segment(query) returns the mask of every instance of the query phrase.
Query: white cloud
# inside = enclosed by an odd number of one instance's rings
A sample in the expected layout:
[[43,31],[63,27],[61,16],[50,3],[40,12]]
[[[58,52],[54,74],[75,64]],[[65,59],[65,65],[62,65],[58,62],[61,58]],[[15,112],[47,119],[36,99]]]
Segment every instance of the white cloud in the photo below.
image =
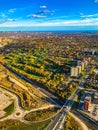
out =
[[44,5],[39,7],[42,8],[44,9],[48,7]]
[[13,9],[9,9],[8,12],[9,13],[13,13],[17,10],[14,8]]
[[93,1],[96,3],[98,2],[98,0]]
[[5,10],[4,12],[0,12],[0,18],[5,20],[9,18],[10,14],[14,13],[16,11],[15,7],[14,9]]
[[35,18],[46,18],[46,16],[34,14],[33,14],[31,15],[30,16],[30,17]]
[[82,16],[80,13],[80,16],[84,18],[87,17],[97,17],[98,15],[98,14],[92,14],[86,15],[82,14]]
[[7,18],[7,15],[4,13],[2,13],[1,12],[0,17],[3,19]]
[[74,26],[83,26],[87,25],[85,26],[90,25],[96,25],[94,24],[98,25],[98,18],[86,18],[82,20],[72,20],[63,22],[63,24],[65,24],[67,26],[71,25]]
[[15,19],[3,19],[5,20],[0,20],[0,24],[4,24],[3,23],[15,21]]
[[15,19],[10,19],[10,18],[5,21],[15,21]]
[[[16,21],[15,19],[14,23],[12,19],[12,22],[9,18],[9,21],[3,22],[1,20],[2,24],[0,24],[0,27],[7,27],[5,26],[13,27],[11,26],[15,27],[16,25],[16,27],[21,26],[30,27],[34,26],[37,27],[41,26],[39,27],[50,26],[54,26],[52,27],[59,26],[98,26],[98,18],[86,18],[84,19],[80,20],[82,19],[68,20],[61,20],[47,21],[42,20],[41,23],[39,20],[39,22],[33,19],[34,20],[30,19],[23,21],[25,20],[18,20]],[[39,17],[41,16],[32,15],[34,16],[32,17]],[[42,18],[42,15],[41,17]]]

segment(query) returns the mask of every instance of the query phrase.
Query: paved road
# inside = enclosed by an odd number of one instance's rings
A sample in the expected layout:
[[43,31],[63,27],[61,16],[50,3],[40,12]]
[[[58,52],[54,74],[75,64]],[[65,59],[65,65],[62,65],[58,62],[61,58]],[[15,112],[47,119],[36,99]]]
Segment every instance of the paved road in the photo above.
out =
[[2,65],[7,69],[14,74],[19,78],[22,80],[24,80],[26,82],[31,83],[29,84],[34,85],[32,86],[36,88],[44,94],[47,95],[48,98],[52,100],[52,102],[57,104],[61,106],[64,104],[61,100],[62,99],[60,99],[49,92],[41,87],[38,83],[38,86],[37,83],[35,83],[26,77],[20,74],[8,67],[8,66],[1,63],[0,64]]
[[[0,121],[3,121],[9,119],[17,119],[22,121],[23,122],[27,122],[24,120],[24,116],[29,113],[34,111],[47,109],[55,107],[55,105],[51,105],[50,103],[50,105],[39,108],[29,110],[25,110],[25,111],[19,106],[19,102],[18,97],[14,94],[2,88],[0,88],[3,92],[4,93],[5,93],[11,96],[14,101],[14,108],[15,108],[13,113],[10,115],[4,118],[0,119]],[[18,117],[16,113],[20,113],[20,114]],[[50,116],[50,118],[51,118],[51,117]]]
[[[70,96],[61,109],[61,112],[59,113],[58,114],[55,118],[53,122],[47,130],[62,130],[62,129],[64,125],[65,120],[67,116],[67,114],[70,110],[74,103],[74,100],[79,92],[80,92],[81,89],[84,89],[83,86],[78,86],[78,87],[72,95]],[[82,80],[80,82],[83,80],[85,80],[85,75]],[[63,113],[63,115],[61,118],[61,113]]]
[[70,110],[74,102],[74,100],[77,94],[78,91],[79,93],[79,90],[77,89],[72,96],[69,97],[69,98],[65,103],[61,109],[61,110],[55,118],[52,124],[53,125],[49,125],[51,126],[46,130],[62,130],[62,129],[64,125],[65,119],[67,118],[67,114]]
[[77,117],[77,116],[72,113],[70,113],[73,118],[79,123],[82,128],[82,130],[88,130],[88,127],[84,124],[82,120]]
[[[47,106],[43,106],[43,107],[30,110],[29,111],[25,110],[25,111],[20,107],[19,103],[19,99],[17,95],[8,91],[9,90],[5,90],[1,84],[2,88],[2,91],[12,96],[14,101],[14,105],[15,109],[13,113],[7,117],[6,117],[2,119],[0,119],[0,121],[3,121],[7,119],[18,119],[24,122],[25,121],[24,118],[25,115],[30,112],[40,110],[47,109],[55,107],[59,107],[55,101],[51,101],[54,102],[55,102],[55,104],[51,103],[53,104],[48,104]],[[26,87],[18,81],[15,79],[11,77],[9,77],[9,80],[14,83],[16,84],[27,91],[30,95],[34,96],[33,93],[29,92],[30,91],[26,88],[28,87]],[[47,96],[48,98],[48,96],[44,94],[46,98]],[[49,97],[50,100],[49,101],[53,100]],[[17,117],[17,113],[21,113],[18,115]]]
[[14,117],[15,113],[20,112],[20,118],[23,112],[24,112],[23,109],[20,108],[19,103],[18,97],[14,94],[9,92],[10,91],[4,90],[6,89],[1,88],[4,93],[6,93],[11,96],[14,101],[14,105],[15,109],[13,114],[12,114],[7,117],[0,119],[0,121],[1,121],[12,118],[12,116],[14,116],[13,119],[17,118],[15,116]]
[[[61,110],[56,116],[53,122],[48,128],[47,130],[62,130],[64,123],[65,120],[67,116],[67,114],[70,110],[74,102],[74,100],[77,95],[82,88],[83,90],[83,86],[81,87],[82,86],[78,86],[78,88],[76,90],[69,98],[62,107]],[[28,82],[34,86],[36,88],[40,90],[47,95],[55,100],[57,98],[55,96],[45,90],[40,87],[40,88],[37,86],[31,81],[27,78],[21,75],[20,75],[14,71],[12,70],[8,67],[4,65],[4,67],[5,67],[15,74],[20,78],[23,80],[27,81]],[[61,104],[60,100],[59,99],[58,103]],[[81,80],[82,81],[84,78]]]
[[[28,90],[28,88],[21,83],[15,79],[11,77],[9,77],[9,79],[12,83],[16,84],[25,90],[33,97],[35,96],[33,93]],[[50,102],[57,105],[59,108],[61,106],[58,106],[59,105],[55,102],[57,101],[55,101],[50,97],[48,97],[45,93],[44,95],[41,91],[40,94],[41,94],[45,97],[49,99]],[[39,89],[38,91],[40,91]]]
[[61,130],[63,127],[65,122],[66,116],[67,118],[67,113],[65,108],[62,108],[58,115],[56,117],[53,123],[48,129],[49,130]]

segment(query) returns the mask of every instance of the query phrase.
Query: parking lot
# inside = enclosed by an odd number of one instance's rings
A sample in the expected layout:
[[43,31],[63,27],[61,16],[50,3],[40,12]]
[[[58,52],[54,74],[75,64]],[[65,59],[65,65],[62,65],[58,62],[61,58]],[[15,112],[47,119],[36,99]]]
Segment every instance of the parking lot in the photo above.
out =
[[88,114],[88,116],[97,121],[98,121],[98,93],[96,91],[96,93],[93,100],[90,105],[89,107],[89,111],[85,113]]
[[90,113],[88,113],[89,116],[95,120],[98,121],[98,103],[97,105],[95,104],[91,104],[90,109],[89,107]]

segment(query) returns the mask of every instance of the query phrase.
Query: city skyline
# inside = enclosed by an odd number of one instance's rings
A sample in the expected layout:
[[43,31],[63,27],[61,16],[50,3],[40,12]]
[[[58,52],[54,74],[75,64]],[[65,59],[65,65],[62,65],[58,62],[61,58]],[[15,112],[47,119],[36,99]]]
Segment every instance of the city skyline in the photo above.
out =
[[22,1],[24,0],[18,1],[20,0],[15,0],[15,2],[11,2],[10,0],[0,1],[0,31],[15,30],[29,30],[36,31],[47,30],[45,31],[52,30],[98,30],[98,10],[97,12],[98,4],[98,0],[74,0],[76,1],[70,0],[63,0],[59,1],[55,0],[31,0],[26,1],[28,0]]

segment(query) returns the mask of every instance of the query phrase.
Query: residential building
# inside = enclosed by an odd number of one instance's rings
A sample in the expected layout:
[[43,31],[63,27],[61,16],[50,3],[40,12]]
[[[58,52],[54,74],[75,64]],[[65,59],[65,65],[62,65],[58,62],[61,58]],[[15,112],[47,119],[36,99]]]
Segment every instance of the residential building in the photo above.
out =
[[80,64],[79,66],[78,64],[77,69],[78,67],[78,74],[81,74],[82,69]]
[[78,77],[79,75],[78,68],[76,67],[71,67],[71,76],[74,77]]

